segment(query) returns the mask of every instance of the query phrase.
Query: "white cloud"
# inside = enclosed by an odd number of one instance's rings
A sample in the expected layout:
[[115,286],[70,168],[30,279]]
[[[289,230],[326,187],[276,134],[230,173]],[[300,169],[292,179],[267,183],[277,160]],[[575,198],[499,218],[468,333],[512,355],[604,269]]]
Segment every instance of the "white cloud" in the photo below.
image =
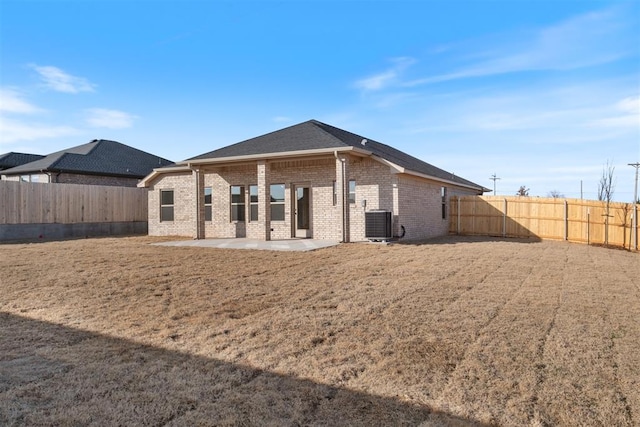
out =
[[113,129],[121,129],[133,127],[133,123],[137,116],[124,112],[115,110],[96,108],[86,110],[87,115],[86,122],[89,126]]
[[0,88],[0,112],[8,113],[31,114],[42,112],[43,110],[35,106],[24,100],[22,95],[16,90],[4,88]]
[[625,97],[608,108],[607,111],[602,118],[597,118],[591,121],[591,125],[595,127],[616,128],[628,128],[640,130],[640,95]]
[[81,131],[70,126],[59,125],[59,126],[37,123],[25,123],[21,121],[13,120],[0,116],[0,146],[14,143],[20,141],[26,141],[59,137],[79,134]]
[[94,92],[96,86],[83,77],[73,76],[54,66],[44,66],[32,65],[31,67],[39,74],[46,87],[57,92],[71,93],[73,94],[81,92]]
[[[549,70],[570,70],[612,62],[629,55],[637,54],[632,27],[626,21],[623,10],[616,8],[604,11],[588,13],[568,19],[553,26],[543,28],[516,38],[513,34],[505,36],[503,41],[489,47],[481,47],[468,43],[463,49],[476,52],[473,57],[484,59],[452,71],[405,82],[404,86],[410,87],[472,77],[478,77],[524,71]],[[516,43],[512,42],[514,38],[522,41]],[[485,52],[477,52],[483,48]]]
[[397,81],[404,70],[415,63],[415,59],[406,57],[392,58],[393,65],[391,68],[378,74],[361,79],[355,82],[355,87],[367,91],[374,91],[382,89],[392,84]]

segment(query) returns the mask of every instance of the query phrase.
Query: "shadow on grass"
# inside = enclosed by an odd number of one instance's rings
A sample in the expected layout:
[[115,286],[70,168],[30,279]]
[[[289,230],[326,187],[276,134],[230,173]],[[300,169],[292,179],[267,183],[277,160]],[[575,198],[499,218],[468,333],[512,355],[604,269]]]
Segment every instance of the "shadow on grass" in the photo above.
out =
[[255,369],[250,367],[145,345],[0,312],[0,425],[316,425],[452,425],[465,426],[481,424],[432,410],[427,407],[408,404],[395,399],[376,396]]

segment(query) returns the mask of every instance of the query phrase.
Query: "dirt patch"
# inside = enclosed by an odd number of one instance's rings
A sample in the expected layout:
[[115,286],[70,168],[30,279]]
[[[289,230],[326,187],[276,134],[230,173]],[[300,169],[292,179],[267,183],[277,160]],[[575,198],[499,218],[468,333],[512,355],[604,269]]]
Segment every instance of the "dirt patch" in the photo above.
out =
[[349,244],[308,253],[275,252],[151,246],[158,238],[141,237],[6,245],[0,246],[0,424],[17,425],[160,425],[284,425],[387,424],[464,425],[475,424],[526,425],[640,425],[640,257],[636,254],[574,244],[474,238],[445,238],[418,245],[382,245]]

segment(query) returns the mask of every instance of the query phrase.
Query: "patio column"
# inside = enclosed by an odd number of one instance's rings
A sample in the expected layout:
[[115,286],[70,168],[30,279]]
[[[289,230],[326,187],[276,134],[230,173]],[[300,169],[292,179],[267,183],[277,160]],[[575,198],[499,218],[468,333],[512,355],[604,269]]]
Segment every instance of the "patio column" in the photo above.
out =
[[339,224],[337,224],[340,234],[341,241],[346,243],[350,241],[350,216],[348,195],[349,189],[349,156],[335,153],[336,161],[335,160],[336,173],[336,189],[337,195],[336,206],[339,210],[341,219]]
[[270,171],[269,164],[265,161],[258,161],[257,166],[258,203],[258,210],[259,238],[267,241],[271,240],[270,211]]

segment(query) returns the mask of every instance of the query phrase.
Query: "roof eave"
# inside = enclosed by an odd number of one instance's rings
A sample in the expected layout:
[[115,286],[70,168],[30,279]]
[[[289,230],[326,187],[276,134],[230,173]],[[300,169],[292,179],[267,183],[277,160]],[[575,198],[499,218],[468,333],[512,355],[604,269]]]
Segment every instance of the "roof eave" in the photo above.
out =
[[179,165],[211,165],[229,163],[235,163],[259,160],[279,159],[301,157],[315,156],[325,154],[329,155],[336,152],[345,153],[345,152],[361,156],[366,156],[371,155],[370,151],[351,146],[346,147],[339,147],[281,152],[267,153],[247,155],[237,156],[222,157],[188,160],[175,163]]
[[154,169],[137,184],[137,187],[142,188],[149,187],[150,183],[158,176],[166,173],[187,172],[191,170],[189,166],[175,166],[171,167],[158,168]]
[[393,169],[398,173],[402,173],[427,179],[460,187],[471,189],[477,191],[482,191],[483,193],[487,191],[484,187],[478,186],[474,186],[450,180],[445,179],[431,175],[426,174],[405,168],[383,158],[374,155],[371,157],[380,162],[389,166]]

